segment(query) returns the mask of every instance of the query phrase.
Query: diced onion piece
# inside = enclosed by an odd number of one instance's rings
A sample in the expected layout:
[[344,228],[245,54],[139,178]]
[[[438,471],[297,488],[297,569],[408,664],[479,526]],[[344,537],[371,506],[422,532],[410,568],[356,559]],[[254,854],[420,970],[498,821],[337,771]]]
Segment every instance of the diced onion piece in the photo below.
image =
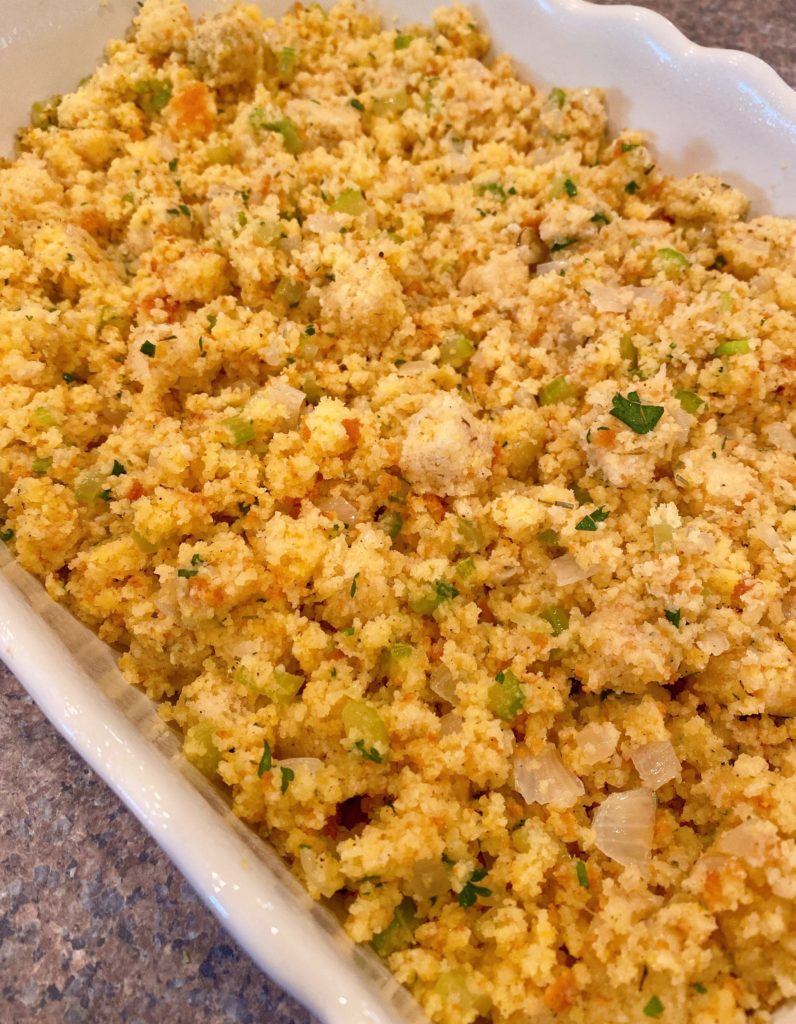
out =
[[415,376],[435,367],[433,365],[422,360],[415,360],[406,362],[399,366],[396,371],[399,376]]
[[429,677],[429,688],[438,696],[443,700],[452,705],[458,704],[456,693],[456,681],[451,671],[445,664],[440,662],[432,670]]
[[553,272],[557,272],[565,268],[568,265],[566,260],[555,260],[537,264],[535,269],[537,274],[543,274]]
[[341,222],[336,216],[323,213],[313,213],[307,217],[302,226],[304,230],[317,234],[330,233],[339,233]]
[[359,520],[357,509],[354,505],[341,495],[334,495],[318,500],[316,504],[320,511],[333,517],[339,521],[350,526],[356,524]]
[[630,755],[633,763],[644,785],[652,790],[656,790],[678,776],[681,770],[680,762],[672,744],[668,740],[650,742],[633,750]]
[[586,569],[579,565],[573,555],[568,553],[560,557],[552,560],[549,564],[556,578],[557,585],[564,586],[580,582],[589,578],[596,572],[596,567]]
[[766,862],[770,838],[766,833],[766,823],[758,819],[752,818],[723,833],[718,839],[718,848],[723,853],[743,859],[752,866],[759,866]]
[[461,716],[456,712],[451,712],[440,718],[440,732],[442,736],[445,736],[462,732],[463,722]]
[[643,788],[611,794],[600,806],[594,814],[593,823],[596,845],[601,852],[624,866],[642,866],[648,861],[652,845],[655,821],[656,797],[651,790]]
[[796,438],[788,425],[782,422],[778,422],[765,427],[764,432],[770,442],[780,449],[791,454],[796,454]]
[[276,379],[271,382],[266,390],[268,400],[280,406],[284,409],[285,420],[284,425],[286,429],[294,429],[298,424],[301,407],[305,400],[306,396],[304,392],[291,386],[281,379]]
[[774,527],[769,524],[757,524],[750,532],[773,551],[782,546],[782,541]]
[[579,778],[563,764],[558,753],[552,747],[537,756],[521,754],[514,757],[514,787],[528,804],[536,803],[561,809],[572,807],[585,792],[585,787]]
[[319,758],[311,757],[294,757],[290,758],[279,759],[278,765],[281,767],[289,768],[295,772],[301,770],[305,770],[313,774],[323,767],[323,763]]
[[583,728],[577,735],[576,739],[583,761],[588,765],[593,765],[606,760],[613,756],[620,736],[619,730],[610,722],[603,723],[591,723]]
[[424,858],[413,865],[410,881],[410,891],[414,897],[420,900],[426,900],[445,895],[450,891],[451,883],[449,867],[440,859]]
[[623,294],[623,290],[617,287],[607,286],[589,282],[586,289],[592,303],[599,312],[625,313],[630,303],[630,297]]
[[633,287],[633,291],[636,300],[645,302],[652,307],[655,308],[659,306],[663,300],[663,295],[659,289],[651,286]]
[[712,630],[707,630],[696,643],[696,646],[705,653],[712,656],[719,656],[729,649],[730,643],[725,634],[719,630],[714,629]]

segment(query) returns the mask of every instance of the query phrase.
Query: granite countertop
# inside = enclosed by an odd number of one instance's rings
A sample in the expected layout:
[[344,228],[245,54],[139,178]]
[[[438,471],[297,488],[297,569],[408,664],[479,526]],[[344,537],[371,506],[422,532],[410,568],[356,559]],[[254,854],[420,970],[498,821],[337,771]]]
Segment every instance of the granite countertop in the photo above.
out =
[[[4,763],[0,787],[0,1018],[20,1024],[105,1024],[146,1024],[152,1022],[307,1024],[311,1016],[268,980],[222,929],[149,836],[119,801],[53,730],[10,673],[0,665],[0,743]],[[796,84],[796,5],[775,0],[648,0],[642,5],[662,12],[698,43],[747,49],[766,59],[792,84]]]

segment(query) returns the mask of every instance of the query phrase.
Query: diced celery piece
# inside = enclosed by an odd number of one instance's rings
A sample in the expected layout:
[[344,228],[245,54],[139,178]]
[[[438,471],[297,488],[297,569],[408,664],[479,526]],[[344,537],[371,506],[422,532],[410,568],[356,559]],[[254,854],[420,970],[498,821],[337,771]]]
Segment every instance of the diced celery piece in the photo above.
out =
[[392,921],[383,931],[374,936],[372,943],[373,948],[380,957],[387,958],[392,954],[411,945],[414,939],[414,932],[419,922],[416,915],[417,907],[413,900],[406,896],[396,909]]
[[463,334],[454,334],[440,344],[440,354],[439,359],[440,363],[450,365],[457,369],[461,368],[475,353],[475,348],[471,341]]
[[191,763],[208,778],[213,778],[216,774],[221,757],[221,753],[214,742],[215,724],[211,722],[205,721],[190,727],[186,732],[184,746],[184,754]]
[[43,405],[35,409],[33,413],[33,420],[36,426],[42,429],[46,429],[54,425],[55,421],[51,410]]
[[470,556],[461,560],[456,564],[455,573],[457,577],[464,580],[472,576],[476,569],[474,557]]
[[566,611],[558,606],[554,605],[546,608],[541,612],[541,618],[548,622],[552,629],[553,636],[557,637],[567,629],[569,625],[569,617]]
[[629,369],[634,370],[638,368],[638,351],[629,334],[623,334],[620,339],[620,357],[629,363]]
[[342,213],[357,217],[365,213],[368,208],[367,201],[360,189],[352,188],[344,189],[330,206],[333,211]]
[[75,487],[75,496],[78,502],[82,504],[89,504],[98,499],[105,486],[106,475],[96,471],[88,471],[77,483]]
[[573,387],[567,380],[565,376],[558,376],[543,386],[539,394],[539,402],[541,406],[547,406],[561,402],[572,397],[575,392]]
[[224,425],[229,431],[231,438],[232,446],[239,447],[251,441],[255,438],[256,434],[253,423],[241,416],[235,416],[224,421]]
[[499,674],[494,684],[488,690],[488,707],[496,716],[505,721],[513,721],[523,708],[525,700],[525,696],[520,681],[510,669]]
[[363,701],[349,700],[342,709],[342,720],[347,738],[352,745],[352,750],[364,758],[382,764],[389,752],[389,735],[385,724],[378,712],[371,706]]
[[401,114],[409,107],[409,97],[405,90],[402,89],[391,95],[373,100],[372,111],[375,116],[380,116],[387,117]]
[[298,305],[302,300],[306,293],[306,288],[301,282],[295,281],[288,278],[282,278],[276,288],[274,293],[275,297],[283,301],[290,307]]
[[297,61],[297,54],[294,48],[288,47],[283,47],[277,55],[276,62],[277,74],[279,79],[282,84],[289,84],[294,79]]
[[659,552],[671,548],[673,544],[673,527],[667,523],[655,523],[652,528],[653,536],[653,542],[655,550]]
[[748,339],[735,339],[731,340],[727,340],[719,344],[714,351],[713,355],[716,357],[723,357],[749,353],[751,350]]
[[491,1000],[488,995],[475,993],[469,987],[467,973],[462,967],[441,972],[434,986],[434,991],[441,999],[451,1019],[461,1019],[475,1011],[479,1014],[484,1014],[488,1012],[491,1006]]
[[158,546],[152,543],[145,537],[139,533],[133,530],[131,533],[132,540],[141,551],[146,554],[153,554],[158,550]]
[[692,415],[696,415],[702,407],[706,405],[705,400],[695,393],[687,390],[678,390],[675,397],[679,400],[683,410]]
[[657,250],[656,256],[672,265],[684,268],[690,267],[691,263],[689,259],[680,251],[672,247],[664,247]]

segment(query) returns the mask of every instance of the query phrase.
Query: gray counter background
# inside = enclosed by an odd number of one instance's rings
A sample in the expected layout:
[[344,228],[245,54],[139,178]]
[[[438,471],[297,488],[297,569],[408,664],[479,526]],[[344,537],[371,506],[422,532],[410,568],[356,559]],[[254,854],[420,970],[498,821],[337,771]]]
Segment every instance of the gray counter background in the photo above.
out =
[[[47,723],[12,675],[0,666],[0,1021],[45,1024],[149,1024],[155,1022],[202,1024],[309,1024],[310,1016],[263,975],[225,933],[141,826]],[[697,43],[749,50],[772,64],[787,81],[796,86],[796,0],[651,0],[642,4],[667,16]]]

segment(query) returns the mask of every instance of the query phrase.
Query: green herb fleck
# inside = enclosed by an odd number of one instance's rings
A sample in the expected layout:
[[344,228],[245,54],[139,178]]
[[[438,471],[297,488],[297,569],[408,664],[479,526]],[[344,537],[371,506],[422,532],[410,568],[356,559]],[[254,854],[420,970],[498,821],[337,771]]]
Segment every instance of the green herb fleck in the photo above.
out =
[[647,405],[643,404],[637,392],[633,391],[626,398],[619,394],[615,394],[612,400],[612,408],[609,413],[632,429],[636,434],[645,434],[653,430],[663,415],[665,410],[663,406]]
[[349,101],[351,106],[355,109],[360,112],[364,112],[365,108],[363,103],[357,98],[353,98]]
[[563,107],[566,101],[566,94],[564,90],[558,87],[552,88],[548,98],[551,101],[560,109]]
[[572,198],[578,195],[578,190],[576,184],[568,177],[564,182],[563,187],[568,196]]
[[151,341],[147,340],[140,346],[140,351],[146,356],[150,358],[154,357],[156,353],[156,347]]
[[375,763],[381,764],[384,760],[383,757],[375,747],[365,748],[365,740],[361,739],[355,742],[354,747],[361,755],[362,757]]
[[413,35],[398,34],[395,38],[394,43],[394,50],[402,50],[408,48],[413,40]]
[[177,574],[177,576],[181,578],[188,579],[195,577],[198,573],[198,569],[179,568]]
[[584,862],[580,860],[576,860],[576,870],[578,881],[581,887],[588,890],[590,887],[589,879],[586,866]]
[[707,994],[707,987],[703,983],[699,982],[693,983],[693,987],[696,992],[700,994]]
[[598,528],[598,523],[603,522],[608,518],[609,514],[602,505],[593,511],[594,512],[583,517],[576,525],[575,529],[579,531],[596,532]]
[[357,580],[360,574],[358,571],[354,576],[351,583],[349,593],[352,598],[356,595],[357,591]]
[[48,472],[52,465],[53,459],[52,457],[38,457],[33,459],[32,468],[33,473],[38,476],[44,475]]
[[599,211],[592,215],[591,220],[592,223],[608,225],[610,223],[609,219],[605,213]]
[[622,142],[621,145],[621,153],[627,153],[639,147],[639,144],[633,144]]
[[282,766],[280,769],[281,773],[281,782],[280,789],[282,794],[285,794],[290,784],[295,779],[295,772],[291,768]]
[[0,531],[0,540],[4,543],[9,543],[13,539],[14,535],[14,530],[10,528]]
[[679,629],[681,622],[681,609],[672,610],[666,609],[665,612],[665,617],[674,627]]
[[635,195],[639,187],[636,181],[632,180],[625,185],[624,189],[627,194],[631,195]]
[[261,779],[263,775],[271,770],[272,762],[272,754],[270,745],[266,739],[263,746],[263,753],[257,769],[257,774]]
[[114,459],[113,464],[110,475],[117,477],[126,474],[126,469],[124,465],[118,461],[119,460]]
[[479,195],[484,195],[488,193],[495,196],[502,202],[506,202],[508,194],[502,185],[496,182],[476,184],[473,190]]
[[652,1018],[658,1018],[663,1014],[664,1010],[663,1004],[657,995],[653,995],[643,1009],[645,1016]]
[[470,878],[463,888],[457,895],[458,902],[463,908],[468,908],[474,905],[479,897],[488,897],[492,895],[491,889],[475,884],[481,881],[487,874],[486,869],[480,868],[473,872]]
[[577,243],[578,239],[576,238],[568,238],[555,242],[550,248],[550,253],[552,254],[563,250]]

